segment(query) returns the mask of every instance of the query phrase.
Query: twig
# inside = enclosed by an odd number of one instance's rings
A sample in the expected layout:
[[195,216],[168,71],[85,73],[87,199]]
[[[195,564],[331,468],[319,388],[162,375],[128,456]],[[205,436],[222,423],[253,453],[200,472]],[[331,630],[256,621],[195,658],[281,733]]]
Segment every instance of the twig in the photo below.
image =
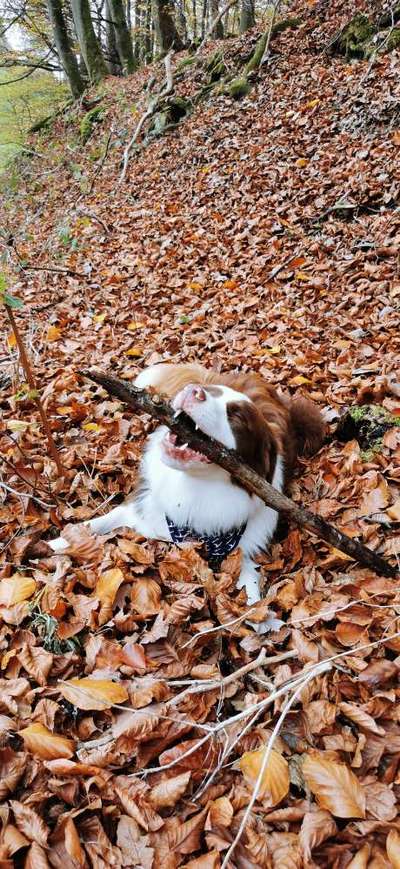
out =
[[88,275],[74,270],[67,267],[39,266],[19,263],[20,267],[22,271],[40,271],[51,272],[70,275],[73,276],[86,279],[87,281]]
[[123,165],[118,184],[121,185],[125,179],[130,155],[133,147],[146,121],[154,115],[162,99],[169,95],[173,90],[173,78],[171,64],[171,51],[166,56],[164,60],[166,76],[166,84],[155,98],[151,100],[147,109],[140,119],[135,129],[134,133],[124,151],[123,160]]
[[285,703],[280,716],[273,730],[267,745],[250,801],[243,816],[242,820],[235,838],[229,848],[221,865],[221,869],[226,869],[230,861],[232,855],[242,836],[248,821],[255,802],[256,802],[263,778],[266,771],[275,740],[279,733],[286,717],[290,709],[298,698],[303,690],[310,681],[317,677],[320,673],[330,669],[328,665],[324,668],[317,664],[316,667],[305,677],[289,699]]
[[357,540],[349,538],[317,515],[299,506],[275,489],[241,460],[236,451],[227,448],[195,428],[192,420],[183,411],[177,420],[170,404],[158,396],[152,397],[144,390],[137,389],[128,382],[107,375],[101,372],[88,370],[79,372],[84,375],[135,409],[149,414],[160,422],[164,423],[186,443],[226,470],[249,491],[257,496],[268,506],[290,518],[300,526],[306,528],[337,549],[347,554],[353,559],[372,568],[376,573],[389,577],[398,576],[398,569]]
[[75,209],[76,213],[96,222],[101,226],[107,235],[110,231],[110,227],[97,215],[93,212],[82,208],[79,206]]
[[36,502],[41,506],[47,509],[58,506],[55,504],[49,504],[43,501],[37,497],[30,493],[20,492],[14,489],[7,484],[0,480],[0,487],[20,498],[25,498],[30,499]]
[[220,679],[188,680],[167,680],[168,687],[174,687],[186,685],[190,685],[203,686],[203,690],[211,690],[234,681],[257,667],[262,665],[263,667],[276,664],[288,659],[298,656],[298,651],[294,649],[280,654],[264,658],[260,663],[261,651],[258,659],[237,670],[225,677]]
[[359,89],[365,81],[368,78],[377,56],[380,51],[382,50],[389,40],[392,34],[395,27],[395,21],[394,14],[396,3],[391,7],[388,14],[391,16],[391,21],[390,28],[387,33],[385,37],[380,44],[376,46],[375,50],[373,51],[366,71],[361,78],[359,84]]
[[269,54],[269,50],[273,28],[275,20],[280,4],[280,0],[275,0],[273,6],[272,13],[265,46],[263,54],[260,63],[260,67],[267,61]]
[[[22,337],[20,333],[12,310],[9,305],[4,305],[14,334],[18,348],[21,362],[29,385],[31,390],[35,394],[37,390],[35,381],[25,349]],[[60,476],[64,475],[60,457],[53,438],[49,422],[44,408],[38,395],[34,395],[33,399],[38,409],[47,438],[49,451],[55,463]]]

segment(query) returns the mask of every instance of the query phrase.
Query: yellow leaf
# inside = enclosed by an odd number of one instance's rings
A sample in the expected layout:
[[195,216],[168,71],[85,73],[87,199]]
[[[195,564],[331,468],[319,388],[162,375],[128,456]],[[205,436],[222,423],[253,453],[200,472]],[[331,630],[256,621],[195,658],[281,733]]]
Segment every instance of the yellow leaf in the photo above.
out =
[[16,340],[15,336],[13,332],[11,332],[7,337],[7,344],[9,348],[10,349],[14,349],[12,348],[16,347]]
[[189,285],[189,288],[193,290],[199,290],[203,289],[203,285],[196,281],[192,281]]
[[[266,769],[263,774],[259,793],[259,797],[268,796],[268,807],[276,806],[288,793],[290,784],[288,763],[285,758],[272,748]],[[239,766],[245,779],[252,788],[255,785],[265,756],[266,748],[244,753],[240,759]]]
[[60,338],[62,334],[60,329],[57,327],[52,325],[50,325],[47,331],[45,340],[48,342],[52,342],[56,341]]
[[141,328],[145,326],[145,323],[138,321],[132,321],[127,324],[127,329],[131,331],[134,331]]
[[23,738],[25,747],[27,750],[45,760],[50,760],[60,758],[68,759],[74,754],[75,748],[75,744],[72,739],[54,734],[45,726],[40,723],[33,723],[26,728],[19,731],[19,735]]
[[319,98],[316,98],[310,101],[306,104],[306,108],[314,108],[320,102]]
[[312,381],[308,378],[302,375],[297,375],[289,381],[289,385],[294,386],[306,385],[307,384],[312,384]]
[[86,431],[93,431],[98,432],[102,430],[102,428],[99,424],[91,422],[82,425],[82,429]]
[[352,343],[348,340],[343,339],[339,339],[335,341],[333,346],[339,349],[347,349],[351,344]]
[[56,412],[61,415],[68,415],[74,412],[74,408],[71,406],[60,406],[56,407]]
[[388,515],[392,520],[396,522],[400,522],[400,498],[398,498],[393,504],[392,506],[388,507],[387,511],[386,511]]
[[398,831],[394,829],[392,829],[387,836],[386,845],[387,854],[390,862],[393,869],[400,869],[400,835]]
[[100,626],[106,623],[112,615],[112,608],[116,594],[125,577],[120,568],[111,568],[103,573],[99,579],[93,592],[93,596],[100,601],[102,605],[98,615],[98,622]]
[[302,271],[297,271],[295,274],[295,279],[301,281],[306,282],[310,281],[311,277],[306,273]]
[[307,756],[302,766],[302,774],[308,786],[314,795],[319,806],[331,812],[334,816],[342,818],[364,818],[366,809],[366,796],[363,788],[355,774],[346,764],[332,761],[322,753],[317,753]]
[[236,280],[232,279],[228,279],[223,283],[223,287],[226,289],[233,289],[237,288],[238,285]]
[[102,313],[94,315],[93,318],[94,322],[101,324],[104,322],[107,316],[107,312],[102,312]]
[[85,710],[105,710],[111,708],[114,704],[118,704],[122,703],[128,699],[128,694],[125,688],[117,683],[110,680],[99,680],[88,678],[81,679],[72,679],[59,684],[59,688],[62,696],[76,707]]
[[34,593],[36,589],[36,581],[32,578],[27,577],[16,573],[14,576],[2,579],[0,583],[0,605],[8,607],[26,600],[30,598]]
[[7,421],[6,425],[8,430],[14,432],[22,432],[26,431],[29,427],[30,423],[24,421],[16,420],[11,419]]
[[135,346],[126,351],[125,350],[127,356],[138,358],[142,356],[143,354],[143,349],[137,346]]
[[308,160],[305,158],[298,158],[296,161],[296,165],[301,168],[305,167],[308,163]]

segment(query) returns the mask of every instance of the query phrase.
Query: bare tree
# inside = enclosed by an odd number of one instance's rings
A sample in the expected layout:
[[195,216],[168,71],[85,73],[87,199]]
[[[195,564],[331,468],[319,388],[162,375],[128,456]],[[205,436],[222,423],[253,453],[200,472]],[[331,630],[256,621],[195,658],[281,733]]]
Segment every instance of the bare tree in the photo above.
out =
[[56,47],[60,63],[64,71],[74,98],[79,98],[85,87],[85,85],[80,73],[76,56],[73,50],[70,40],[61,4],[61,0],[47,0],[47,8]]
[[132,73],[136,67],[131,35],[127,25],[123,0],[108,0],[108,7],[111,13],[112,23],[114,28],[116,45],[123,72],[126,74]]
[[179,51],[183,49],[184,45],[174,21],[174,7],[171,0],[153,0],[152,7],[153,18],[156,34],[161,52],[167,52],[172,48]]
[[241,0],[240,15],[240,33],[243,33],[252,28],[255,24],[255,4],[254,0]]
[[71,5],[74,24],[79,44],[89,76],[91,82],[97,82],[107,75],[107,67],[98,41],[94,29],[88,0],[71,0]]

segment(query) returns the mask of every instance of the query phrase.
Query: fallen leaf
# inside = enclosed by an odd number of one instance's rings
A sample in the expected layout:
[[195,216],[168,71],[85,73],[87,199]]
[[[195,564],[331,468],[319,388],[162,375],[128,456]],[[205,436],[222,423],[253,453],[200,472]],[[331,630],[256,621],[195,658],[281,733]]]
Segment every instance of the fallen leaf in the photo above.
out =
[[117,683],[110,680],[99,680],[87,678],[73,679],[59,684],[59,689],[63,697],[78,709],[89,710],[104,710],[109,709],[115,704],[121,704],[128,699],[128,693],[125,688]]
[[29,599],[33,595],[36,590],[37,584],[33,578],[24,576],[21,574],[14,574],[13,576],[0,580],[0,604],[9,607]]
[[[258,796],[259,800],[267,795],[267,804],[272,807],[278,804],[287,794],[289,790],[289,769],[288,764],[284,757],[272,748],[267,765],[262,777]],[[259,750],[244,753],[240,759],[238,765],[241,770],[246,781],[253,787],[257,780],[265,755],[266,749],[257,749]]]
[[74,754],[75,748],[74,740],[53,733],[46,727],[40,723],[35,723],[30,725],[26,728],[18,731],[19,735],[23,738],[25,747],[28,751],[44,760],[49,760],[57,758],[69,758]]
[[386,840],[386,849],[388,858],[393,869],[400,869],[400,835],[398,831],[393,828],[389,833]]
[[306,755],[302,768],[302,773],[307,784],[314,795],[320,807],[329,811],[336,817],[343,818],[365,818],[366,796],[361,784],[353,772],[346,764],[333,761],[321,754]]

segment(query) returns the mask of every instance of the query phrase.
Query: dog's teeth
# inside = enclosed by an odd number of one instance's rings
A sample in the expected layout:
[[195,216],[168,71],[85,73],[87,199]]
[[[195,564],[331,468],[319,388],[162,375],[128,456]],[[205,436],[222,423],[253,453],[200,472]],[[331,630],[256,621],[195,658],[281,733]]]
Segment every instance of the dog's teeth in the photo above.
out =
[[197,429],[199,428],[197,424],[195,424],[195,430],[199,430]]
[[182,450],[188,447],[188,443],[184,443],[186,444],[183,444],[181,448]]
[[174,418],[176,418],[182,413],[182,409],[177,409],[174,414]]

